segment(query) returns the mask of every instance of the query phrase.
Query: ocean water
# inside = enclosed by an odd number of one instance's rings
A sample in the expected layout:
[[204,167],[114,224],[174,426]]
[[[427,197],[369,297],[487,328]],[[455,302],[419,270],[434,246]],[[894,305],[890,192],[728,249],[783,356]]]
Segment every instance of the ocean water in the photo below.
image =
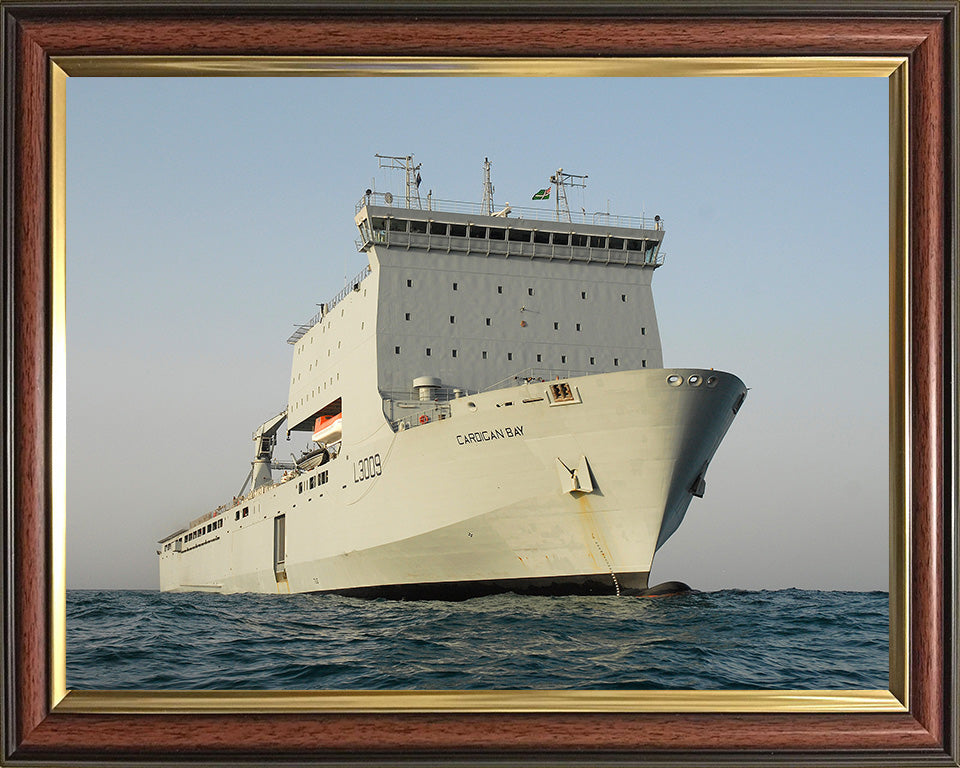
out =
[[491,596],[459,602],[403,602],[320,595],[248,595],[70,590],[67,594],[67,684],[74,689],[806,689],[886,689],[888,685],[888,593],[790,590],[694,592],[657,598]]

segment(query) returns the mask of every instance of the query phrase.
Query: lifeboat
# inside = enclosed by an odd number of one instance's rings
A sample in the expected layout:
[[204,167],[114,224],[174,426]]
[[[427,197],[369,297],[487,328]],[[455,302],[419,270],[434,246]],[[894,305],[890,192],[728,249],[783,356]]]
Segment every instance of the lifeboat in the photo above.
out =
[[342,436],[342,413],[328,416],[322,416],[316,419],[312,438],[314,441],[326,444],[330,444],[339,441]]

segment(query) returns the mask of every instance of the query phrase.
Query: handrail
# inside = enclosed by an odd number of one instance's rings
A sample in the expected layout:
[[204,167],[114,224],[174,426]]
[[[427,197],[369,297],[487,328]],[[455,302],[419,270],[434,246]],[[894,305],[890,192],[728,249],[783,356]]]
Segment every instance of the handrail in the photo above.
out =
[[581,376],[591,375],[591,371],[586,371],[563,369],[554,369],[527,367],[497,382],[482,389],[481,392],[486,392],[500,388],[512,381],[517,386],[523,383],[530,383],[534,381],[547,382],[556,379],[566,379]]
[[[597,216],[606,217],[605,225],[623,228],[660,230],[664,229],[664,221],[657,217],[615,215],[605,211],[592,212],[580,211],[570,211],[570,219],[560,218],[556,209],[550,209],[504,204],[502,211],[506,211],[503,216],[493,215],[513,223],[523,220],[546,221],[564,223],[597,225],[595,220]],[[481,203],[435,199],[429,198],[420,207],[402,205],[400,196],[391,195],[391,201],[387,202],[386,196],[392,193],[371,192],[362,196],[355,206],[355,213],[359,213],[367,205],[395,208],[399,210],[431,211],[467,214],[481,216],[491,216],[483,208]]]
[[355,277],[347,282],[344,287],[332,300],[321,305],[321,310],[306,322],[297,325],[295,331],[287,340],[287,344],[294,344],[312,328],[330,311],[351,292],[359,289],[359,284],[373,271],[368,263]]

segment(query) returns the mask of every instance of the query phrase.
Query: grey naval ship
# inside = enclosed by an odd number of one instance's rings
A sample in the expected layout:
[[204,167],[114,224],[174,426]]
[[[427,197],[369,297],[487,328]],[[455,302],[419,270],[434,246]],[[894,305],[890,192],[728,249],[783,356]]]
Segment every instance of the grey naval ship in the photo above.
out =
[[[489,161],[484,161],[481,203],[442,201],[420,193],[421,176],[412,156],[375,156],[399,177],[396,194],[367,189],[356,206],[357,248],[369,258],[367,266],[288,339],[294,351],[287,406],[253,431],[254,459],[238,496],[159,541],[159,578],[162,591],[265,592],[329,592],[365,597],[458,599],[506,591],[535,594],[646,594],[654,554],[678,528],[693,498],[703,496],[708,466],[747,393],[737,376],[711,369],[664,368],[651,282],[662,263],[663,220],[569,211],[568,192],[587,178],[558,170],[535,196],[537,209],[494,205]],[[289,462],[273,457],[280,432],[308,437],[308,448]]]

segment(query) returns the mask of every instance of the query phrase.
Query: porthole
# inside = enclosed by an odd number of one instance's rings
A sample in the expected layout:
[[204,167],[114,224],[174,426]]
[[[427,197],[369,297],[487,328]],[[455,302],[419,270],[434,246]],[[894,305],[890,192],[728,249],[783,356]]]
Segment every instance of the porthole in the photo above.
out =
[[702,384],[702,379],[699,375],[693,374],[688,377],[688,384],[693,387],[698,387]]
[[675,387],[680,386],[683,382],[683,377],[677,374],[673,374],[668,376],[666,381],[670,385]]
[[467,404],[467,408],[472,412],[472,411],[476,411],[477,407],[475,403],[471,401],[470,400]]
[[718,377],[715,376],[711,376],[706,379],[706,386],[711,388],[715,387],[718,383]]

